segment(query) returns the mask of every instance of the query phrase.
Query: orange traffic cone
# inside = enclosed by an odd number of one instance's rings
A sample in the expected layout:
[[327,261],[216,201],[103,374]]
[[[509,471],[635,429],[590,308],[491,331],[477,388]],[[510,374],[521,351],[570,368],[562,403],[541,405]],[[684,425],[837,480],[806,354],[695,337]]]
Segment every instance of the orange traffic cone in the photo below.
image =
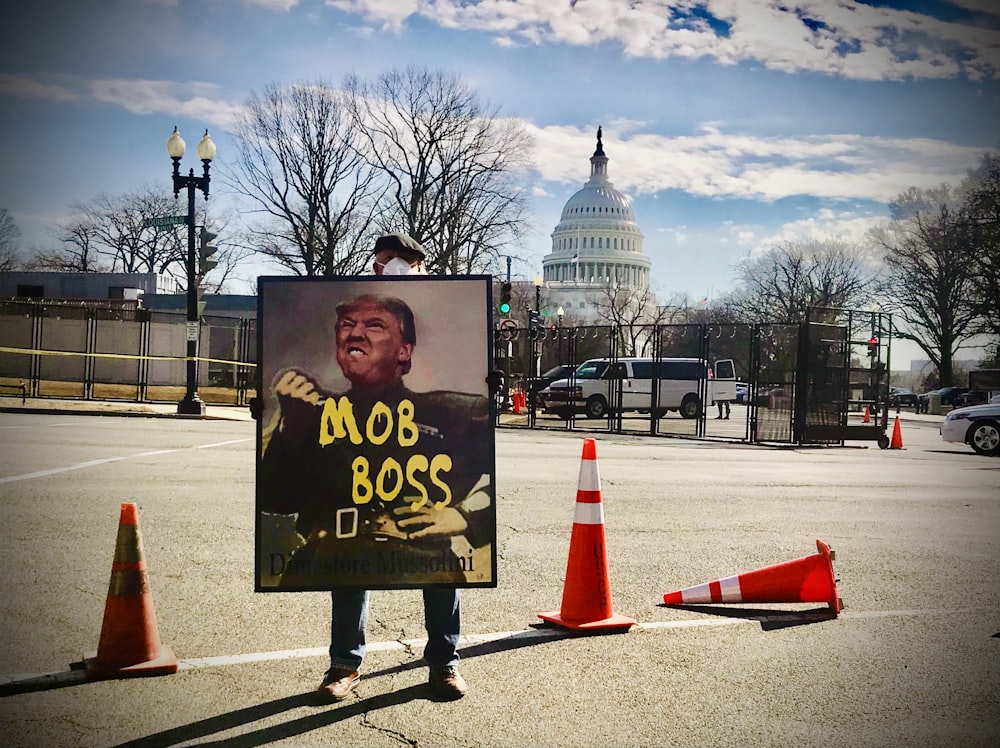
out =
[[868,406],[865,406],[863,421],[863,423],[870,423],[871,421],[870,413],[869,408]]
[[179,664],[172,650],[161,643],[145,564],[136,503],[122,503],[120,520],[102,628],[97,652],[83,657],[87,677],[91,679],[110,679],[171,674],[177,672]]
[[817,539],[817,554],[687,588],[664,595],[664,603],[669,605],[715,603],[772,603],[795,602],[827,602],[836,616],[843,604],[837,595],[831,560],[835,556],[826,544]]
[[521,396],[519,391],[515,390],[512,394],[512,398],[513,414],[521,414]]
[[901,431],[899,417],[895,416],[894,423],[893,432],[890,443],[890,449],[902,449],[903,447],[901,435]]
[[613,613],[610,581],[607,562],[603,507],[595,440],[587,437],[584,441],[567,569],[560,611],[543,612],[538,614],[541,619],[573,630],[591,630],[627,628],[635,624],[636,620]]

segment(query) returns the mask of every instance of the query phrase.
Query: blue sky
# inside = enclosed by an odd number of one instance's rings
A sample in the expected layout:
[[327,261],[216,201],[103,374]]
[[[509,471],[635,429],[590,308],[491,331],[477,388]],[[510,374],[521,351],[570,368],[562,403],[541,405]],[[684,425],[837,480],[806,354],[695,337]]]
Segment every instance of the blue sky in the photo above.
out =
[[[736,262],[774,242],[799,237],[856,237],[887,216],[886,203],[907,188],[959,181],[985,149],[1000,147],[1000,4],[993,0],[913,0],[854,2],[847,0],[528,0],[34,0],[11,3],[0,31],[0,206],[12,212],[26,246],[56,246],[52,227],[79,202],[148,185],[171,189],[165,142],[176,123],[189,146],[182,168],[198,165],[193,148],[207,126],[219,148],[213,174],[226,170],[229,125],[248,93],[270,84],[342,79],[350,71],[366,76],[413,63],[459,73],[504,115],[523,119],[536,141],[532,233],[518,253],[527,259],[512,270],[525,279],[537,275],[564,202],[587,180],[597,125],[602,125],[611,181],[631,198],[653,267],[653,288],[660,295],[717,296],[732,287]],[[214,179],[212,201],[227,202],[220,179]],[[246,268],[246,277],[267,269]]]

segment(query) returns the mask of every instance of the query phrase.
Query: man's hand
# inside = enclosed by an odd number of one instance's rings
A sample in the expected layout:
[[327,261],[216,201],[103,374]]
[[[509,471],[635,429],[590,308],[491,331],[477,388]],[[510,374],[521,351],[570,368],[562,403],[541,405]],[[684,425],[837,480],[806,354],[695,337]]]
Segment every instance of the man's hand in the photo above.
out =
[[505,376],[503,371],[499,369],[495,369],[489,373],[485,379],[490,393],[494,395],[504,392],[505,384]]
[[397,526],[406,533],[410,539],[441,536],[453,536],[463,534],[469,526],[464,514],[454,507],[445,507],[441,509],[435,509],[430,505],[426,505],[414,510],[408,505],[395,508],[392,513],[396,519]]

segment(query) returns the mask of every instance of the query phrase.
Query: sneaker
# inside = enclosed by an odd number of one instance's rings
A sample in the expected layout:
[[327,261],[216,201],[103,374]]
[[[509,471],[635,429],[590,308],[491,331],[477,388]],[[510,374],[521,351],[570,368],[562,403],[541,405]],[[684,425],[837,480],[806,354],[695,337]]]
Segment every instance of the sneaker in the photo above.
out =
[[350,692],[360,680],[360,675],[359,671],[337,670],[332,670],[327,673],[318,689],[318,693],[322,701],[329,703],[338,702],[346,698]]
[[433,667],[429,669],[429,685],[436,696],[442,699],[451,700],[462,698],[468,690],[466,682],[455,666],[445,666],[443,667]]

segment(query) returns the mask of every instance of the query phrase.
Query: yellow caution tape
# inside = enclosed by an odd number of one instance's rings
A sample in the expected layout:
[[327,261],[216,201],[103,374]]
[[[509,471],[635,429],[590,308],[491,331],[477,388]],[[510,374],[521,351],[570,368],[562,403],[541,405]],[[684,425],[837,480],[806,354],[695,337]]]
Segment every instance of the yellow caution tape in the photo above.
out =
[[91,352],[55,351],[36,349],[28,349],[0,346],[0,352],[33,355],[76,356],[136,360],[171,361],[199,361],[239,366],[257,367],[256,363],[199,357],[193,357],[116,354]]

